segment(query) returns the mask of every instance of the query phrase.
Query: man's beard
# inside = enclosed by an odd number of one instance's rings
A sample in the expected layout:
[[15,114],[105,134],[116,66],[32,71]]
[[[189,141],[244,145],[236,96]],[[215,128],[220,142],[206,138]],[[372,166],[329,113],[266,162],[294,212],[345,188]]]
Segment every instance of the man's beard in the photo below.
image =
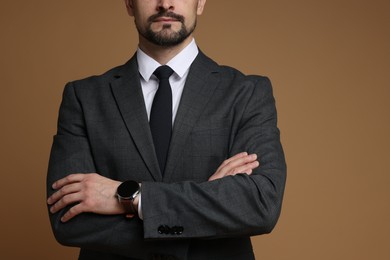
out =
[[[148,27],[143,32],[136,22],[137,31],[138,29],[139,34],[149,41],[159,46],[168,47],[175,46],[181,43],[186,39],[192,34],[196,27],[196,20],[190,28],[186,28],[184,21],[184,17],[170,12],[161,12],[148,18]],[[171,30],[171,25],[169,24],[164,25],[162,30],[158,32],[152,31],[151,26],[153,21],[161,17],[170,17],[175,19],[181,23],[181,27],[179,31],[175,32]]]

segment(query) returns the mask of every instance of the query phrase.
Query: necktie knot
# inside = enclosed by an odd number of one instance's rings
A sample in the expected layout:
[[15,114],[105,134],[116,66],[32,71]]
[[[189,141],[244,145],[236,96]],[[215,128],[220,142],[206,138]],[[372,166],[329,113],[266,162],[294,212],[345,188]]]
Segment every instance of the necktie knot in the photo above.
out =
[[165,65],[158,67],[154,72],[153,74],[157,77],[160,81],[164,79],[169,79],[169,78],[173,73],[174,71],[169,66]]

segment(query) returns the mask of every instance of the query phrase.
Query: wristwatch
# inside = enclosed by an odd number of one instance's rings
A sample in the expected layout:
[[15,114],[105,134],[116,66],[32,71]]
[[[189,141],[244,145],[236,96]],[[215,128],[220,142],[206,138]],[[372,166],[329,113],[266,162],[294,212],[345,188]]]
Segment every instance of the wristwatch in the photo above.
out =
[[128,180],[120,184],[117,189],[117,196],[118,200],[122,205],[127,213],[135,214],[138,212],[137,211],[134,206],[133,202],[134,200],[140,192],[140,186],[138,182],[132,180]]

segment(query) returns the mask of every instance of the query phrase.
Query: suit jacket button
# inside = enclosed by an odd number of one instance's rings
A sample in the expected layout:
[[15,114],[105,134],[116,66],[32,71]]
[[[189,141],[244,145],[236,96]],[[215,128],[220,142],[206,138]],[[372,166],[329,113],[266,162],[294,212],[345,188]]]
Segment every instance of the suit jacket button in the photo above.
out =
[[164,225],[164,229],[163,233],[166,234],[170,234],[171,230],[171,229],[168,225]]
[[178,233],[178,228],[179,227],[176,226],[172,227],[171,231],[171,235],[177,235]]
[[160,225],[158,228],[158,233],[160,234],[164,234],[165,229],[164,226]]
[[180,235],[184,232],[184,228],[182,226],[178,226],[180,227],[177,227],[177,234]]

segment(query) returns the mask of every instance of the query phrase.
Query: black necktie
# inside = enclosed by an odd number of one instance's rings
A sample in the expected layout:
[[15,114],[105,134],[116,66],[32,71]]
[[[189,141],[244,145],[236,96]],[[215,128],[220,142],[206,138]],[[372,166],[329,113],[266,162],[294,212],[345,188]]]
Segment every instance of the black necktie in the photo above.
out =
[[155,70],[154,74],[159,80],[159,86],[154,98],[151,110],[150,119],[150,127],[155,147],[156,153],[162,175],[164,172],[165,166],[171,137],[172,127],[172,94],[171,87],[169,81],[169,77],[173,74],[173,70],[169,66],[163,65],[165,66],[161,66]]

